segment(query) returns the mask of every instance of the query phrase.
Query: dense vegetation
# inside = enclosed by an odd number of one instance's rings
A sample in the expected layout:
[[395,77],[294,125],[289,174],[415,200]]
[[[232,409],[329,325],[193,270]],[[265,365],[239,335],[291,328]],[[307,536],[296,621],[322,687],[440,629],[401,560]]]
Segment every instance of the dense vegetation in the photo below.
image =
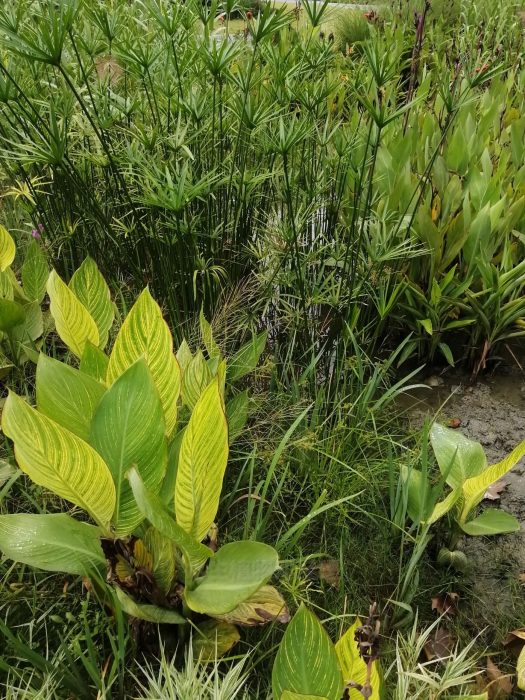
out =
[[[475,614],[462,626],[455,618],[456,590],[469,599],[469,570],[459,538],[515,532],[521,525],[511,513],[479,505],[487,489],[520,460],[524,444],[490,467],[480,445],[435,422],[408,436],[396,399],[426,371],[458,364],[476,378],[505,353],[518,358],[525,327],[525,116],[524,17],[520,0],[453,0],[395,0],[361,12],[307,0],[300,7],[193,0],[23,0],[0,7],[0,376],[3,382],[0,478],[0,682],[7,698],[328,698],[493,698],[525,686],[525,651],[511,684],[525,632],[502,654],[501,637],[523,622],[524,605],[514,596],[516,617],[485,630]],[[481,681],[486,649],[500,654]]]

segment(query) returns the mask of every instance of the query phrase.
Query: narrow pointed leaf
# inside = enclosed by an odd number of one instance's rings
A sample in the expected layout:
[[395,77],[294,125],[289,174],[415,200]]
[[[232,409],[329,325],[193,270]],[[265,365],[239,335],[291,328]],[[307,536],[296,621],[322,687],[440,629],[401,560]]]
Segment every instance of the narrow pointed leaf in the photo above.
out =
[[21,274],[24,293],[31,300],[40,304],[45,296],[47,279],[49,274],[48,264],[40,246],[34,239],[28,248],[22,267]]
[[141,357],[144,357],[149,368],[160,396],[165,416],[166,432],[168,436],[172,434],[177,420],[177,403],[180,392],[181,379],[179,366],[173,354],[173,343],[171,334],[158,305],[151,296],[147,288],[140,295],[126,318],[117,336],[110,358],[107,374],[107,383],[111,384]]
[[227,372],[229,381],[234,381],[241,378],[254,370],[257,365],[266,345],[267,337],[267,332],[265,331],[254,337],[239,350],[229,363]]
[[95,568],[104,569],[107,564],[100,545],[100,529],[95,526],[75,520],[66,514],[20,514],[0,515],[0,551],[9,558],[15,561],[48,571],[64,572],[75,575],[89,575]]
[[210,382],[213,376],[201,350],[199,350],[187,365],[182,380],[182,395],[184,403],[192,409],[194,408],[203,392]]
[[226,404],[226,413],[228,425],[229,439],[230,446],[242,432],[246,424],[248,417],[249,400],[248,393],[246,390],[237,395]]
[[135,466],[147,488],[155,493],[159,491],[166,470],[167,456],[164,417],[160,398],[145,360],[141,359],[124,372],[107,391],[96,410],[91,424],[90,443],[104,459],[110,470],[116,487],[116,502],[113,520],[117,536],[131,534],[144,518],[138,507],[126,476],[129,469]]
[[211,325],[204,316],[203,309],[201,308],[199,317],[201,337],[210,359],[219,358],[221,357],[220,349],[214,339]]
[[191,563],[199,562],[203,563],[209,558],[213,556],[212,550],[198,542],[192,537],[179,525],[158,496],[148,491],[135,468],[132,468],[127,475],[137,504],[144,517],[165,537],[171,540],[183,553]]
[[184,339],[181,344],[176,354],[176,358],[179,364],[182,373],[184,373],[191,360],[193,356],[186,340]]
[[38,361],[36,375],[36,397],[38,411],[56,422],[82,439],[88,442],[91,422],[96,409],[105,392],[105,387],[95,380],[78,370],[54,359],[41,354]]
[[327,698],[327,700],[340,700],[343,689],[343,683],[336,653],[333,644],[316,616],[302,604],[286,630],[275,659],[272,674],[273,698],[282,698],[285,691],[302,695]]
[[262,543],[251,541],[240,541],[227,544],[218,550],[210,563],[204,576],[198,580],[196,587],[192,590],[185,588],[186,603],[193,611],[213,616],[228,613],[252,596],[258,589],[266,583],[278,567],[278,556],[275,549]]
[[64,343],[77,357],[81,359],[87,340],[98,346],[99,342],[99,333],[95,322],[89,312],[53,269],[47,281],[47,291],[50,298],[50,310],[55,322],[57,332]]
[[0,225],[0,272],[5,271],[13,262],[15,257],[16,251],[14,240],[4,226]]
[[2,416],[2,430],[14,442],[16,459],[21,469],[36,483],[84,509],[101,525],[107,529],[115,506],[115,487],[109,469],[100,456],[92,447],[72,433],[29,406],[22,398],[11,392],[6,401]]
[[115,588],[116,594],[123,611],[129,615],[135,618],[159,624],[187,624],[187,620],[178,612],[170,609],[148,604],[138,603],[125,593],[119,587]]
[[217,379],[214,379],[202,394],[193,411],[183,436],[179,455],[175,495],[175,509],[177,522],[199,542],[204,538],[215,519],[217,513],[222,484],[228,458],[228,431]]
[[112,326],[114,318],[114,308],[111,300],[108,286],[93,259],[88,256],[73,275],[69,284],[70,288],[88,311],[95,322],[99,333],[99,347],[104,348],[107,343],[109,331]]
[[520,524],[516,517],[511,514],[501,510],[495,509],[487,509],[477,517],[467,522],[460,523],[462,530],[467,534],[473,536],[488,536],[520,531]]
[[431,525],[448,513],[460,499],[462,495],[462,490],[460,487],[449,493],[444,499],[436,504],[431,515],[426,522],[427,524]]

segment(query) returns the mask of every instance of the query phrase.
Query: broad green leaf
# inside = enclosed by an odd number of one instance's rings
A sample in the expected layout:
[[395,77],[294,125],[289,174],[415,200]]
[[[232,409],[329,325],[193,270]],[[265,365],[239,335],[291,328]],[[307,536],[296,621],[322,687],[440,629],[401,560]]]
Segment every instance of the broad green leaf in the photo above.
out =
[[93,259],[88,256],[73,275],[69,284],[70,288],[88,311],[95,322],[99,333],[99,341],[98,346],[103,349],[107,345],[108,335],[114,320],[114,307],[111,300],[108,286]]
[[88,341],[85,345],[79,367],[80,371],[101,383],[105,383],[109,357],[101,350],[90,342]]
[[198,542],[179,525],[158,496],[148,491],[135,468],[131,468],[127,476],[139,509],[145,518],[165,537],[172,541],[183,553],[189,562],[197,569],[197,562],[203,563],[209,558],[213,556],[212,550]]
[[184,373],[193,356],[186,340],[184,339],[181,344],[176,354],[176,358],[179,364],[182,373]]
[[5,272],[0,271],[0,299],[5,299],[14,300],[14,291],[12,270],[9,267]]
[[16,251],[14,240],[4,226],[0,225],[0,272],[5,271],[13,262],[15,257]]
[[267,331],[265,331],[255,336],[238,351],[229,363],[227,373],[229,381],[234,381],[241,378],[254,370],[257,365],[266,345],[267,337]]
[[[368,674],[366,662],[361,658],[355,638],[356,631],[362,624],[358,617],[355,622],[339,640],[334,647],[336,651],[345,684],[351,681],[363,685],[366,683]],[[373,662],[371,667],[370,680],[370,685],[372,692],[369,696],[372,700],[380,700],[381,695],[380,692],[381,682],[377,662]],[[355,689],[349,688],[349,700],[362,700],[363,696],[360,692]]]
[[285,602],[279,591],[272,586],[265,585],[260,588],[246,600],[241,603],[230,612],[220,615],[214,616],[218,619],[235,624],[246,626],[262,625],[272,621],[277,621],[284,624],[290,621],[290,617],[289,612]]
[[343,681],[333,643],[316,616],[302,604],[287,628],[276,655],[272,673],[273,698],[282,698],[285,691],[302,695],[327,698],[327,700],[340,700],[343,689]]
[[482,472],[487,467],[486,456],[480,444],[467,438],[456,430],[434,423],[431,430],[430,437],[433,450],[441,472],[446,478],[447,483],[454,489],[462,486],[466,480]]
[[246,424],[248,417],[249,398],[247,390],[246,390],[238,394],[227,403],[226,408],[226,413],[228,425],[229,442],[230,446],[242,432]]
[[154,527],[149,527],[144,534],[143,541],[146,548],[151,555],[153,560],[152,572],[157,584],[166,595],[168,593],[174,581],[176,566],[174,549],[172,541],[164,536]]
[[502,510],[494,509],[487,509],[477,517],[467,522],[461,522],[460,526],[465,533],[472,536],[488,536],[520,531],[520,522],[512,515]]
[[40,304],[45,296],[47,278],[48,280],[49,271],[46,259],[37,241],[33,239],[27,250],[21,272],[24,294],[31,300]]
[[173,510],[174,504],[175,487],[177,475],[180,449],[185,429],[184,428],[176,434],[171,441],[168,447],[168,456],[166,474],[160,492],[160,497],[163,503]]
[[5,299],[0,299],[0,331],[10,333],[14,327],[19,326],[25,321],[25,313],[24,306],[16,301]]
[[101,530],[97,527],[75,520],[66,514],[20,514],[0,515],[0,549],[4,555],[15,561],[48,571],[64,572],[75,575],[88,575],[96,568],[105,569],[106,561],[100,545]]
[[105,392],[105,387],[95,380],[78,370],[59,361],[41,354],[38,361],[36,373],[36,399],[38,411],[56,422],[82,439],[88,442],[91,423],[96,409]]
[[149,604],[137,603],[120,588],[116,587],[115,591],[118,599],[123,611],[129,615],[135,618],[159,624],[187,624],[187,620],[177,611]]
[[118,334],[111,354],[107,372],[107,383],[111,384],[143,355],[152,375],[160,397],[164,411],[167,436],[171,435],[175,427],[177,418],[177,403],[180,392],[181,380],[180,368],[173,354],[173,343],[171,334],[167,325],[163,318],[161,309],[153,299],[147,287],[139,296],[126,318]]
[[232,611],[241,603],[249,598],[262,586],[266,583],[278,567],[278,556],[275,549],[265,544],[253,541],[237,541],[225,545],[219,549],[211,560],[204,576],[197,581],[197,586],[192,590],[185,588],[185,597],[188,607],[194,611],[212,616],[223,615]]
[[175,510],[177,522],[199,542],[204,538],[215,519],[217,513],[222,484],[228,458],[228,431],[218,384],[216,377],[202,394],[193,411],[183,436],[179,456],[175,495]]
[[525,441],[522,441],[510,454],[501,461],[488,467],[481,473],[465,481],[463,485],[463,494],[465,499],[460,519],[464,521],[475,506],[482,500],[483,496],[490,485],[501,479],[504,475],[512,469],[525,454]]
[[424,520],[427,516],[430,506],[430,500],[431,496],[429,486],[425,480],[421,471],[414,468],[410,469],[404,465],[402,467],[402,476],[407,485],[408,492],[407,497],[407,511],[410,518],[414,523],[418,523]]
[[188,364],[184,372],[182,380],[182,396],[184,403],[192,409],[194,408],[203,392],[212,380],[212,374],[200,348]]
[[221,357],[220,349],[214,339],[211,324],[207,320],[204,315],[202,307],[201,308],[199,319],[200,325],[201,336],[209,357],[210,359],[219,358]]
[[55,322],[57,332],[62,340],[77,357],[81,359],[87,340],[98,346],[99,342],[99,333],[94,320],[88,311],[54,270],[50,273],[47,283],[47,291],[50,298],[50,310]]
[[93,448],[75,435],[29,406],[22,398],[10,392],[5,404],[2,416],[2,430],[14,442],[16,459],[21,469],[36,483],[84,509],[101,525],[107,529],[115,507],[115,488],[109,469],[100,456]]
[[525,645],[521,650],[517,662],[517,685],[520,690],[525,690]]
[[136,467],[146,487],[157,493],[164,477],[167,460],[167,448],[163,410],[152,376],[144,359],[140,359],[125,371],[105,393],[93,417],[89,441],[106,462],[112,475],[116,488],[116,502],[113,520],[117,536],[130,535],[143,519],[143,515],[138,507],[125,474],[132,466]]
[[212,662],[226,655],[239,640],[240,635],[235,625],[223,621],[209,620],[199,624],[192,632],[192,652],[194,659],[204,663]]
[[42,336],[44,328],[42,311],[40,305],[36,302],[23,304],[24,318],[22,323],[13,328],[10,334],[13,340],[21,344],[31,344]]

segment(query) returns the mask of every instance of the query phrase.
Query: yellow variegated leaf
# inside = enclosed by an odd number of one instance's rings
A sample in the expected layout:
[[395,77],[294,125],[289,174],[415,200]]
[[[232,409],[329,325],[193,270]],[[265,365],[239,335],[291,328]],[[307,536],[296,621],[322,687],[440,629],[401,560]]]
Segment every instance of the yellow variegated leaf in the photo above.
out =
[[98,346],[99,342],[99,333],[95,322],[89,312],[54,270],[50,274],[47,284],[47,291],[50,298],[50,310],[55,321],[56,329],[61,339],[76,356],[81,359],[87,340]]
[[106,377],[107,384],[111,384],[141,357],[145,358],[160,396],[166,422],[166,435],[171,435],[175,427],[177,418],[177,405],[181,384],[181,375],[179,365],[173,353],[173,343],[170,331],[163,318],[161,309],[153,299],[147,287],[140,295],[125,320],[118,334],[111,354]]
[[343,690],[343,680],[334,646],[327,633],[315,615],[302,604],[288,625],[275,658],[272,673],[273,698],[282,698],[285,691],[301,695],[325,698],[329,700],[340,700]]
[[183,375],[182,386],[182,395],[184,403],[193,409],[202,393],[209,384],[212,378],[212,374],[201,350],[199,350],[187,365]]
[[215,519],[217,513],[224,474],[228,458],[228,435],[227,424],[218,385],[217,377],[209,385],[202,394],[193,411],[185,431],[180,448],[175,494],[175,511],[178,524],[200,542],[204,538]]
[[469,514],[476,505],[482,500],[485,493],[489,486],[500,479],[517,464],[517,463],[525,454],[525,441],[522,441],[510,454],[501,461],[495,464],[490,466],[478,475],[466,480],[463,485],[463,490],[464,502],[460,519],[461,522],[465,522]]
[[426,522],[426,524],[430,525],[434,523],[449,512],[458,501],[462,495],[462,489],[458,488],[449,493],[446,498],[436,504],[431,515]]
[[215,615],[214,618],[235,624],[246,626],[252,626],[265,624],[271,621],[277,621],[283,623],[288,623],[290,616],[285,602],[279,591],[272,586],[265,585],[260,588],[246,600],[241,603],[230,612],[220,615]]
[[84,509],[101,525],[107,529],[115,506],[115,487],[108,468],[106,464],[93,448],[75,435],[29,406],[25,401],[14,393],[10,393],[6,401],[2,416],[2,430],[14,443],[16,459],[21,469],[36,483]]
[[16,250],[15,244],[13,239],[5,227],[0,225],[0,272],[5,271],[12,263],[14,261]]
[[517,685],[520,690],[525,690],[525,645],[521,651],[518,658],[517,665]]
[[110,290],[92,257],[87,257],[73,275],[68,285],[91,315],[96,324],[99,334],[99,347],[103,348],[107,345],[108,335],[114,320],[114,307],[110,297]]
[[210,359],[219,358],[222,356],[219,348],[214,339],[211,324],[207,320],[204,315],[202,308],[201,308],[199,320],[200,324],[201,337]]
[[[360,655],[355,637],[356,631],[362,624],[358,617],[354,623],[340,639],[335,646],[336,651],[345,684],[352,681],[361,685],[365,684],[367,680],[367,665]],[[371,665],[370,684],[373,693],[369,697],[373,700],[380,700],[380,677],[376,660]],[[349,695],[350,700],[362,700],[362,695],[358,690],[350,688]]]
[[182,371],[183,375],[193,356],[191,351],[186,340],[184,339],[181,344],[176,354],[176,358]]
[[213,620],[208,620],[198,625],[197,629],[193,631],[192,642],[192,652],[195,659],[205,663],[212,662],[228,653],[233,646],[239,641],[240,637],[238,630],[234,625],[226,622]]

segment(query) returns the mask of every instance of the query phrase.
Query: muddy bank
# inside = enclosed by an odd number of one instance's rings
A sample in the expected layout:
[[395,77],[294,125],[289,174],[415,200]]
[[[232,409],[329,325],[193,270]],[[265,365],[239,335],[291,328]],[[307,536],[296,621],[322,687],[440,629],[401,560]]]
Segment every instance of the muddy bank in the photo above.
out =
[[[431,386],[427,389],[419,389],[403,397],[402,404],[406,411],[407,420],[412,427],[420,427],[425,417],[435,417],[446,424],[450,419],[460,419],[459,431],[483,444],[490,464],[500,460],[525,438],[525,377],[517,373],[509,373],[482,380],[472,387],[468,377],[458,375],[445,378],[434,376],[426,379]],[[518,581],[519,574],[525,572],[525,464],[523,460],[502,480],[506,485],[500,495],[499,501],[483,501],[482,506],[499,507],[514,514],[523,526],[520,532],[504,536],[463,538],[460,545],[469,558],[470,568],[466,575],[473,588],[473,594],[479,600],[480,612],[486,619],[487,625],[494,622],[494,615],[514,618],[517,604],[523,601],[525,589]]]

